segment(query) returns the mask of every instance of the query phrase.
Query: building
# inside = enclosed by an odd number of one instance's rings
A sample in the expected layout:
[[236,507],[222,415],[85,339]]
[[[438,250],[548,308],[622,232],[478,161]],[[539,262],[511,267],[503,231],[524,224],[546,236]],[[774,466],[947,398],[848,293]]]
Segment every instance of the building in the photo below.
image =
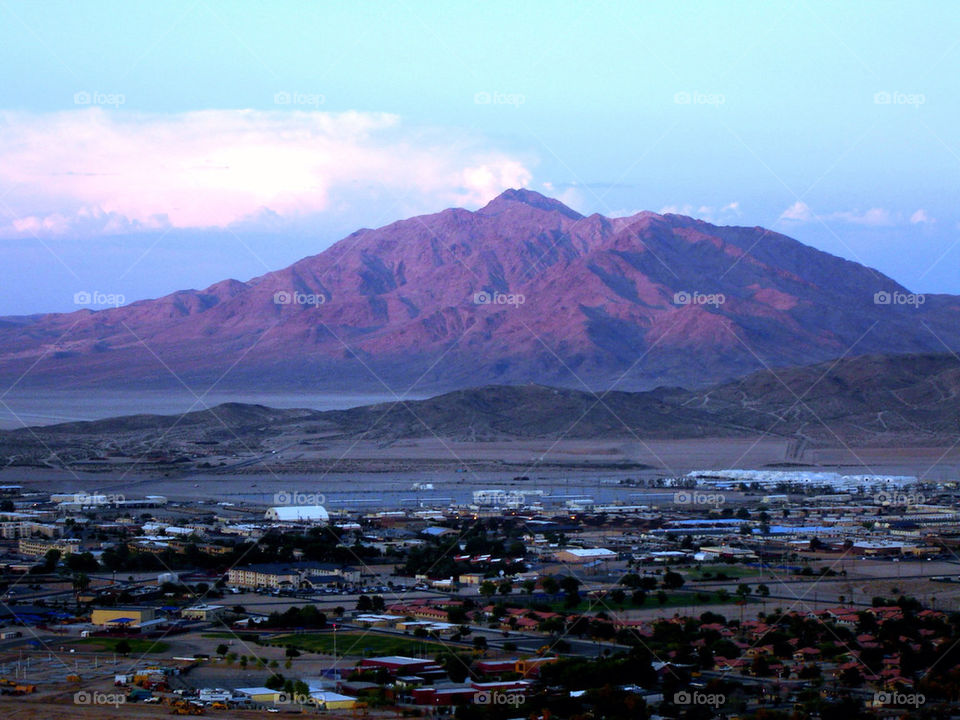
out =
[[327,511],[323,506],[317,505],[304,505],[300,506],[275,506],[268,509],[265,514],[265,519],[269,521],[280,522],[321,524],[320,523],[329,523],[329,516]]
[[[313,578],[327,578],[333,574],[341,578],[343,582],[358,582],[360,578],[360,571],[354,568],[325,563],[303,562],[299,563],[267,563],[231,568],[228,572],[227,585],[251,589],[268,588],[272,589],[291,588],[313,585]],[[325,581],[319,585],[330,584]]]
[[294,565],[287,565],[276,563],[270,563],[231,568],[228,572],[227,585],[256,589],[263,588],[298,587],[303,572]]
[[617,559],[617,553],[605,548],[567,548],[556,552],[556,559],[560,562],[571,564],[580,564],[598,561],[609,561]]
[[698,552],[694,555],[694,559],[698,562],[719,561],[757,560],[757,556],[755,552],[749,549],[724,545],[716,546],[701,546]]
[[154,607],[117,606],[108,608],[96,608],[91,611],[91,624],[104,627],[120,629],[126,627],[137,628],[146,623],[150,623],[156,619]]
[[227,607],[220,605],[204,604],[184,608],[181,612],[181,617],[187,619],[205,621],[219,621],[228,611]]
[[236,688],[235,693],[236,695],[247,699],[252,702],[263,703],[277,703],[283,694],[281,690],[274,690],[264,687],[247,687],[245,688]]
[[326,710],[333,710],[352,709],[356,707],[357,702],[356,698],[329,691],[321,690],[319,691],[312,691],[309,696],[313,703],[317,705],[319,709]]
[[43,557],[49,550],[57,550],[63,555],[80,552],[80,540],[72,538],[68,538],[52,541],[20,537],[17,551],[22,555],[33,557]]
[[412,693],[414,704],[421,705],[448,706],[475,702],[477,692],[471,685],[457,685],[448,687],[427,686],[415,688]]
[[414,658],[403,656],[383,656],[374,658],[367,658],[361,661],[360,670],[385,669],[393,675],[400,673],[404,675],[418,674],[438,667],[434,660]]
[[34,521],[22,521],[8,520],[0,522],[0,535],[4,539],[10,539],[29,538],[38,535],[42,535],[47,538],[55,538],[59,533],[57,526]]

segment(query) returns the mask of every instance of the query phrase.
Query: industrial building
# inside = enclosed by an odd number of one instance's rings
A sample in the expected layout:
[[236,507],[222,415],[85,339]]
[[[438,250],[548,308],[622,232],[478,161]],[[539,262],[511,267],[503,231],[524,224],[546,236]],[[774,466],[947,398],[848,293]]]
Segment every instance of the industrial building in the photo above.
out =
[[303,505],[301,506],[276,506],[268,508],[265,514],[265,519],[271,521],[285,523],[325,523],[329,522],[329,515],[327,511],[323,506],[317,505]]

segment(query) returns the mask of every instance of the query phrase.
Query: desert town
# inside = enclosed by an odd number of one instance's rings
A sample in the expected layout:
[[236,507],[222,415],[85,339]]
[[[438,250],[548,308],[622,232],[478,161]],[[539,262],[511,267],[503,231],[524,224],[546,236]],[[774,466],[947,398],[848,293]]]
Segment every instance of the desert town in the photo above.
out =
[[624,476],[617,484],[636,505],[540,490],[532,480],[475,490],[467,504],[431,503],[432,484],[418,483],[418,505],[400,509],[328,510],[308,487],[276,494],[277,505],[80,493],[41,493],[13,483],[0,487],[3,581],[0,609],[0,692],[22,706],[65,702],[106,712],[134,702],[176,714],[302,712],[379,716],[457,713],[458,718],[574,714],[607,707],[629,708],[630,717],[734,717],[762,711],[815,713],[821,717],[888,716],[948,705],[960,692],[953,638],[960,624],[960,524],[954,483],[919,483],[916,478],[784,470],[705,471],[641,481]]

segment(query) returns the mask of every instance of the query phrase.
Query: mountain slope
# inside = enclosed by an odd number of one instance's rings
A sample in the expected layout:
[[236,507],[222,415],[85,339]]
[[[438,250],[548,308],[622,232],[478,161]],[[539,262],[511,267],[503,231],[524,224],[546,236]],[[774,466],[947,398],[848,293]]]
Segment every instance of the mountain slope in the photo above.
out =
[[186,382],[201,388],[215,381],[233,388],[298,387],[341,389],[448,389],[482,384],[535,382],[579,388],[645,389],[667,384],[701,388],[763,368],[809,364],[850,354],[939,352],[960,347],[960,298],[928,295],[922,305],[875,304],[875,292],[906,293],[906,289],[869,268],[826,254],[763,228],[719,227],[689,217],[643,213],[627,218],[584,217],[556,201],[527,190],[510,190],[476,212],[454,209],[356,232],[321,253],[247,282],[223,281],[201,291],[185,291],[115,309],[0,319],[0,380],[26,385],[163,387]]
[[738,381],[695,392],[664,388],[640,393],[614,392],[602,395],[538,385],[482,387],[456,391],[424,400],[359,407],[344,411],[282,410],[233,403],[180,416],[141,415],[0,432],[0,455],[5,465],[49,467],[82,463],[77,469],[110,470],[131,466],[140,472],[180,467],[207,468],[250,464],[251,453],[271,458],[272,468],[287,461],[273,449],[289,450],[291,459],[336,445],[338,441],[352,449],[363,443],[374,444],[388,457],[393,442],[422,438],[466,441],[545,440],[609,440],[772,437],[790,439],[793,450],[827,447],[948,447],[954,445],[960,424],[960,361],[951,354],[906,356],[868,356],[778,372],[760,371]]

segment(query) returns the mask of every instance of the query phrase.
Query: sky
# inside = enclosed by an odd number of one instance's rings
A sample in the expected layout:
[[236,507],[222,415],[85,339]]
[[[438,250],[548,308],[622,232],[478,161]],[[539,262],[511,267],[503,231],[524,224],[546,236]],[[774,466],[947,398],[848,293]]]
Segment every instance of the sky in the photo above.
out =
[[648,210],[689,214],[720,224],[770,227],[818,248],[877,268],[916,292],[960,292],[960,87],[960,5],[953,2],[442,2],[216,2],[212,0],[149,2],[0,2],[0,286],[0,316],[75,309],[78,292],[109,304],[162,295],[183,288],[202,288],[228,277],[246,280],[320,251],[352,231],[454,206],[476,209],[507,187],[527,187],[558,198],[580,212],[618,216]]

